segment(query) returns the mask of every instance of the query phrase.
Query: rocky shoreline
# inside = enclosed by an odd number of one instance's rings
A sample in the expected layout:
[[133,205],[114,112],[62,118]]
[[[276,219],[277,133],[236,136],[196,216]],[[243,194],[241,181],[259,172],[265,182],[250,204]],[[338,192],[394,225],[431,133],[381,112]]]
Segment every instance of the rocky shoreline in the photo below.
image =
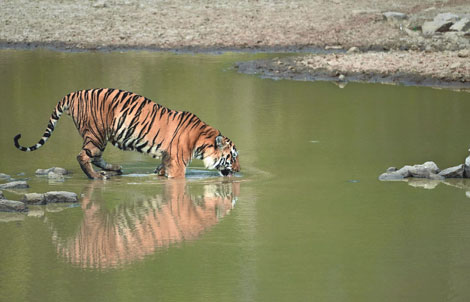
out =
[[[459,51],[470,49],[470,3],[465,0],[452,0],[445,3],[430,0],[418,1],[398,0],[391,3],[387,1],[360,0],[356,1],[322,0],[273,1],[264,0],[249,1],[212,0],[203,2],[131,0],[54,1],[5,0],[0,2],[0,48],[51,48],[56,50],[87,51],[108,51],[143,50],[189,52],[252,51],[269,52],[305,52],[310,54],[294,59],[285,58],[271,62],[258,62],[238,64],[239,71],[260,74],[267,77],[309,80],[361,81],[435,86],[468,89],[470,67],[466,61],[458,59]],[[349,49],[356,49],[351,53],[345,53]]]

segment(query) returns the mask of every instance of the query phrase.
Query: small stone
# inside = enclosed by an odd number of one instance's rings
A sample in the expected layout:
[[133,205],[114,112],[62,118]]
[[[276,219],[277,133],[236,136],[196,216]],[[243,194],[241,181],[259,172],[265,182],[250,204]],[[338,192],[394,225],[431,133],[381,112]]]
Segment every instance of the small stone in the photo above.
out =
[[358,47],[353,47],[349,48],[347,52],[348,54],[355,53],[359,53],[360,51]]
[[27,193],[29,194],[25,194],[22,200],[24,202],[27,204],[40,205],[46,204],[46,202],[44,194],[38,193]]
[[450,69],[454,70],[460,68],[461,66],[462,65],[458,62],[456,62],[450,65]]
[[388,173],[397,171],[397,168],[395,167],[390,167],[385,171]]
[[5,198],[2,191],[0,191],[0,199],[5,199]]
[[382,14],[384,19],[388,21],[399,21],[407,19],[408,17],[406,14],[398,12],[389,11]]
[[10,189],[20,189],[29,188],[29,186],[26,181],[13,181],[4,184],[0,184],[0,188],[1,190]]
[[465,32],[470,30],[470,19],[466,18],[462,18],[462,19],[458,21],[450,27],[450,30],[455,31]]
[[5,212],[22,212],[27,211],[27,209],[26,205],[22,202],[18,201],[14,201],[5,199],[1,199],[3,200],[0,200],[0,211]]
[[438,174],[446,178],[463,178],[464,174],[465,165],[462,164],[457,166],[448,168],[443,170]]
[[339,82],[340,81],[344,81],[345,80],[345,76],[342,74],[341,73],[338,77]]
[[0,179],[10,179],[11,177],[12,176],[2,173],[0,173]]
[[466,58],[470,56],[470,50],[468,49],[463,49],[459,51],[457,55],[458,55],[458,57],[462,58]]
[[48,203],[60,203],[64,202],[73,203],[78,202],[78,198],[76,193],[63,191],[52,191],[44,194],[45,196],[45,201]]

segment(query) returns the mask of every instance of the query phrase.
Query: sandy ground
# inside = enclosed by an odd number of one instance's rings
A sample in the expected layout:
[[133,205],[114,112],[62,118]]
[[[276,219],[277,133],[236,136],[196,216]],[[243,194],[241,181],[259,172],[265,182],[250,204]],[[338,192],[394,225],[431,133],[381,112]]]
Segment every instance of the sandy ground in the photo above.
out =
[[[348,0],[304,0],[290,1],[260,0],[232,1],[228,0],[202,1],[174,0],[169,1],[157,0],[108,0],[88,1],[54,0],[29,1],[24,0],[1,0],[0,5],[0,43],[3,47],[46,46],[77,49],[103,49],[128,48],[214,50],[247,49],[299,51],[303,50],[340,48],[346,50],[356,45],[361,51],[378,50],[391,54],[398,51],[415,50],[405,57],[413,61],[421,61],[424,65],[434,64],[422,51],[432,52],[453,51],[470,48],[470,36],[444,33],[431,37],[423,37],[414,30],[426,20],[431,20],[437,13],[448,12],[470,15],[470,0],[435,1],[429,0]],[[405,13],[410,17],[404,22],[391,22],[384,20],[382,13],[386,11],[396,11]],[[368,57],[362,65],[364,73],[368,71],[367,61],[374,57]],[[451,79],[453,71],[449,63],[446,78]],[[351,54],[352,61],[364,59],[357,54]],[[463,80],[468,81],[465,70]],[[435,71],[443,67],[435,65]],[[468,68],[466,64],[457,68]],[[462,81],[461,76],[456,79]]]

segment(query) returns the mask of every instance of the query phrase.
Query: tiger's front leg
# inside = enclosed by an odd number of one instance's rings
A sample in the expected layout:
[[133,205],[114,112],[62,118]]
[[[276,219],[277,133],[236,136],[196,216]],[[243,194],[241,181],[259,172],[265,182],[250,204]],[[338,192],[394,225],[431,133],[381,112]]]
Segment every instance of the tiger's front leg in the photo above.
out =
[[160,176],[166,176],[169,178],[184,178],[185,176],[186,166],[181,162],[177,160],[172,158],[168,153],[165,153],[162,158],[162,163],[155,169],[155,173],[156,173]]
[[159,176],[165,176],[166,172],[165,168],[162,162],[154,171],[154,173],[158,175]]

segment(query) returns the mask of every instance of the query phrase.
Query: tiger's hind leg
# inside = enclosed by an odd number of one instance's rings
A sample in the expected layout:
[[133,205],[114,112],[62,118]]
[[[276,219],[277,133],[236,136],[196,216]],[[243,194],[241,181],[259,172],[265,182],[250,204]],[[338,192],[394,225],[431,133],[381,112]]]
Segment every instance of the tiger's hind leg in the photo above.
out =
[[118,165],[110,164],[105,161],[104,160],[101,156],[98,157],[94,157],[92,160],[92,164],[106,171],[107,171],[115,172],[110,174],[121,175],[122,173],[122,167]]
[[109,179],[109,176],[103,170],[99,173],[94,170],[91,163],[95,161],[99,161],[101,157],[102,150],[97,147],[95,143],[90,141],[87,143],[85,143],[77,158],[81,168],[86,175],[91,179]]

